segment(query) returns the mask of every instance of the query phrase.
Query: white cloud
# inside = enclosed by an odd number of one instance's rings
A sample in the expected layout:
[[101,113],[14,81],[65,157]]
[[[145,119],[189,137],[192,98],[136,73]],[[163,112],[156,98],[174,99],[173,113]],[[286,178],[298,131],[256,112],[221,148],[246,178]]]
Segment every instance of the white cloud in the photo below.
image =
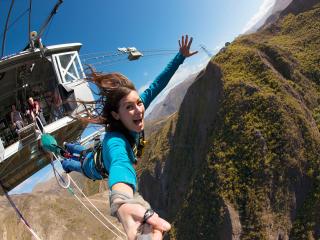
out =
[[276,0],[263,0],[263,1],[258,11],[247,23],[242,31],[243,34],[252,28],[260,21],[264,18],[265,18],[268,13],[269,13],[271,9],[274,5]]
[[144,72],[143,74],[144,76],[148,76],[149,75],[148,72]]

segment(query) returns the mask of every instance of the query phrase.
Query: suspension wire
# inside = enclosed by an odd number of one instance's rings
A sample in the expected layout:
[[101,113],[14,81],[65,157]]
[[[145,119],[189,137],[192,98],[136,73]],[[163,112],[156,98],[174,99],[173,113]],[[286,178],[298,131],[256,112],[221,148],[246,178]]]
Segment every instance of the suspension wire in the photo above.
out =
[[[140,50],[143,52],[147,52],[162,51],[178,51],[175,49],[166,49],[168,50],[164,49],[150,49],[146,50]],[[84,56],[92,55],[101,54],[108,54],[108,52],[101,51],[99,52],[87,53],[79,55],[83,57]]]
[[3,37],[2,46],[2,50],[0,58],[1,60],[4,54],[5,44],[6,36],[8,25],[9,20],[13,6],[14,2],[14,0],[12,0],[10,6],[9,11],[7,16],[4,30]]
[[[98,64],[99,66],[97,67],[107,66],[115,65],[116,64],[120,62],[124,62],[129,63],[131,62],[126,59],[128,58],[123,58],[125,59],[113,60],[109,60],[108,62],[108,60],[95,63],[91,64],[92,66],[96,67]],[[173,53],[160,53],[158,54],[154,54],[144,55],[143,58],[146,58],[154,56],[169,55],[175,54]]]
[[[118,55],[114,52],[94,52],[96,53],[91,53],[83,54],[79,55],[81,58],[87,60],[87,59],[96,58],[96,57],[87,57],[83,58],[84,56],[97,55],[99,56],[97,57],[103,56],[109,56]],[[100,55],[97,54],[102,54]]]
[[120,58],[122,59],[110,60],[106,60],[98,62],[91,63],[88,65],[92,65],[94,66],[98,65],[102,65],[110,63],[118,62],[123,61],[128,61],[128,59],[126,58]]
[[163,49],[152,49],[150,50],[140,50],[143,52],[176,52],[179,50],[177,49],[167,49],[169,50]]
[[[99,67],[105,66],[109,66],[117,64],[117,63],[127,61],[127,58],[123,58],[125,59],[115,59],[117,60],[111,59],[95,62],[87,62],[87,64],[97,67],[99,64]],[[144,50],[141,52],[146,52],[152,53],[142,56],[145,57],[156,56],[165,55],[169,55],[173,54],[177,52],[177,50],[173,50],[157,49],[159,50],[153,49],[155,50]],[[104,58],[109,57],[109,58],[113,57],[118,57],[126,54],[124,53],[120,53],[122,54],[117,53],[111,54],[113,53],[107,53],[109,54],[94,57],[84,58],[83,57],[82,61],[94,60],[92,59],[97,60],[101,58]],[[90,53],[86,54],[85,55],[90,55]],[[83,56],[85,56],[84,55],[80,55]],[[153,51],[154,53],[152,54]],[[94,54],[96,53],[91,53]]]
[[59,7],[63,2],[63,0],[58,0],[58,1],[53,8],[50,14],[46,20],[41,27],[39,33],[38,32],[38,37],[39,39],[42,35],[45,29],[49,23],[52,19],[55,14],[56,14]]
[[102,58],[110,57],[114,57],[124,55],[127,53],[122,53],[122,52],[120,53],[109,53],[104,55],[93,57],[87,58],[83,58],[81,59],[85,62],[89,60],[94,60]]
[[43,38],[43,40],[46,40],[47,36],[50,31],[52,25],[52,21],[51,20],[48,26],[45,34]]
[[[96,52],[98,53],[94,53],[90,54],[91,53],[80,55],[83,61],[87,61],[93,59],[97,59],[101,58],[117,56],[120,55],[125,54],[127,54],[122,52],[120,53],[103,52]],[[170,50],[160,49],[156,50],[157,49],[153,50],[139,50],[139,51],[144,53],[147,52],[177,52],[177,50]],[[104,55],[100,55],[93,57],[89,57],[83,58],[83,56],[90,55],[95,55],[97,54],[102,54]]]
[[0,180],[0,185],[6,197],[10,204],[13,208],[18,216],[18,217],[30,232],[35,238],[37,240],[41,240],[41,239],[35,232],[31,227],[30,225],[19,210],[13,201],[10,196],[5,189],[1,181]]
[[177,53],[175,52],[171,52],[169,53],[159,53],[144,55],[143,57],[160,56],[161,55],[171,55]]
[[[8,25],[7,30],[8,30],[22,18],[29,10],[29,8],[28,8],[18,16],[13,22]],[[0,36],[3,36],[3,33],[1,33]]]
[[29,7],[28,22],[28,36],[30,47],[33,46],[31,36],[30,32],[31,34],[31,22],[32,6],[32,0],[29,0]]

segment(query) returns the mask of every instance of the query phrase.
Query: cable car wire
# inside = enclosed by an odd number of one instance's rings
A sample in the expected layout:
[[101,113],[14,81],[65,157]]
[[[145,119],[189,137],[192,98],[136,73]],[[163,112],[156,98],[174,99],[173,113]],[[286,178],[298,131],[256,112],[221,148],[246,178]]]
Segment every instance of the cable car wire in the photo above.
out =
[[10,17],[12,9],[14,4],[14,0],[12,0],[10,6],[9,11],[7,16],[5,25],[4,29],[3,38],[2,45],[2,49],[0,57],[1,60],[4,54],[5,45],[6,35],[8,29],[6,28],[8,28],[8,24]]
[[[7,30],[7,31],[21,19],[29,10],[29,8],[28,8],[20,14],[13,22],[8,25]],[[3,33],[1,33],[0,35],[2,38],[3,34]]]

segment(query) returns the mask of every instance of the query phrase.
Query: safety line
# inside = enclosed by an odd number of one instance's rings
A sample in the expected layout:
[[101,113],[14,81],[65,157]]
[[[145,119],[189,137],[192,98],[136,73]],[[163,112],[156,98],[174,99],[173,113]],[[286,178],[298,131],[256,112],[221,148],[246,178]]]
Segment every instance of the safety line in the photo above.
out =
[[125,236],[127,235],[118,228],[114,225],[113,224],[109,219],[105,217],[101,211],[93,204],[80,188],[72,178],[73,177],[69,176],[71,181],[75,185],[78,190],[85,198],[92,206],[103,218],[115,228],[122,234]]
[[[53,162],[52,158],[51,160],[51,164],[53,168],[54,174],[59,185],[61,187],[68,190],[72,195],[76,197],[76,198],[92,215],[109,230],[113,233],[118,237],[123,240],[123,238],[122,238],[117,234],[92,212],[82,201],[75,193],[71,187],[70,186],[70,182],[72,181],[73,183],[80,192],[85,198],[96,210],[104,219],[122,234],[125,236],[127,235],[124,233],[119,229],[108,219],[104,216],[102,212],[98,210],[96,206],[91,202],[83,192],[72,178],[68,173],[66,174],[68,178],[68,182],[65,186],[59,183],[58,176],[65,184],[65,180],[63,178],[55,168]],[[52,153],[55,159],[60,161],[61,164],[61,162],[54,152]]]
[[7,199],[15,211],[18,216],[18,217],[30,232],[36,239],[37,240],[41,240],[41,239],[35,232],[31,227],[30,225],[23,216],[22,214],[17,207],[13,201],[10,196],[5,189],[2,184],[2,182],[0,182],[0,185]]
[[[115,235],[122,240],[125,240],[122,238],[109,227],[100,219],[86,206],[80,198],[76,195],[72,189],[72,188],[69,187],[70,190],[68,191],[71,192],[74,197],[75,195],[75,197],[89,212],[104,226],[109,230]],[[120,232],[122,233],[121,230]]]

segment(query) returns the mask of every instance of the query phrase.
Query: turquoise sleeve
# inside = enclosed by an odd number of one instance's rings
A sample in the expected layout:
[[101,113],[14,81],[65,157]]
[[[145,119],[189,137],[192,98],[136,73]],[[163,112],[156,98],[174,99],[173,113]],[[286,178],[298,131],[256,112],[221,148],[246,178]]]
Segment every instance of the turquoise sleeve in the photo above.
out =
[[178,68],[183,62],[185,58],[180,52],[176,54],[176,55],[169,63],[166,67],[160,74],[151,84],[148,89],[145,90],[140,96],[141,99],[144,104],[146,110],[148,108],[150,104],[154,99],[166,86]]
[[119,133],[119,136],[114,136],[104,141],[103,148],[103,158],[104,164],[107,169],[109,173],[108,184],[110,189],[115,184],[121,182],[125,183],[131,186],[135,192],[136,186],[136,174],[131,161],[128,155],[128,151],[127,146],[126,140]]

